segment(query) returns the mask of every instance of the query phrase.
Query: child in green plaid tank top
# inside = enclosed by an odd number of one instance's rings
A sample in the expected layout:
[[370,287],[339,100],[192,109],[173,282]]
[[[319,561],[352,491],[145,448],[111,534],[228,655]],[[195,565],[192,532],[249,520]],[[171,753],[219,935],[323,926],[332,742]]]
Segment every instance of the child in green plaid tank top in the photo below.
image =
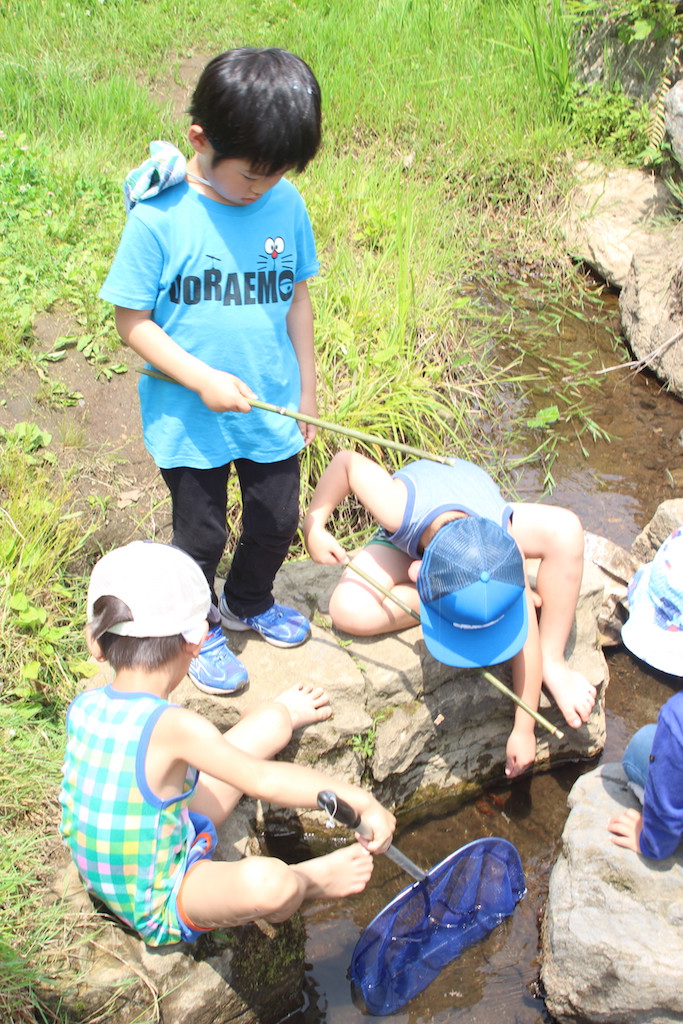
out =
[[[296,684],[274,699],[254,705],[225,736],[205,718],[168,700],[201,646],[214,612],[206,579],[196,563],[181,550],[168,545],[136,542],[108,553],[96,566],[89,585],[87,643],[95,658],[109,661],[117,673],[111,684],[81,693],[72,703],[67,716],[67,744],[61,793],[62,834],[86,887],[152,946],[193,940],[205,930],[244,924],[261,917],[277,923],[292,915],[306,898],[341,897],[362,890],[371,875],[374,855],[389,847],[396,820],[369,793],[309,767],[271,760],[290,741],[293,731],[326,719],[332,711],[322,688]],[[373,832],[373,840],[364,839],[327,855],[290,866],[271,857],[250,857],[231,863],[212,860],[218,827],[223,823],[244,794],[282,806],[316,808],[318,792],[331,787],[356,808]]]

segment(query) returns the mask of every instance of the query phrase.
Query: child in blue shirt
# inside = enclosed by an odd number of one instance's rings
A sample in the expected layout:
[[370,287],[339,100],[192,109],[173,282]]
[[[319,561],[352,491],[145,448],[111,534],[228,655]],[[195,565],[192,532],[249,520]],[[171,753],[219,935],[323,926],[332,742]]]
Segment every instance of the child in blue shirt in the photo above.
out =
[[[642,805],[642,811],[631,808],[609,819],[608,828],[614,843],[657,861],[673,855],[683,838],[683,691],[679,691],[662,706],[656,724],[648,724],[637,731],[628,744],[622,762],[631,787]],[[622,629],[622,640],[631,652],[651,666],[672,676],[683,677],[683,528],[678,528],[665,540],[652,561],[639,568],[628,588],[629,617]]]
[[[320,88],[308,65],[288,51],[240,49],[218,55],[203,71],[191,100],[188,138],[194,153],[188,164],[170,144],[154,143],[158,160],[148,173],[149,189],[142,188],[136,171],[126,181],[130,212],[113,265],[100,294],[115,305],[118,333],[147,363],[179,383],[143,376],[139,386],[144,439],[172,495],[173,542],[198,561],[211,587],[226,543],[227,480],[233,464],[242,493],[242,530],[218,607],[228,630],[256,630],[271,644],[284,647],[302,644],[311,632],[307,618],[296,610],[273,602],[272,585],[296,531],[299,513],[299,452],[316,434],[312,426],[250,408],[250,398],[317,415],[312,310],[306,280],[318,272],[314,239],[304,204],[295,187],[282,176],[291,168],[301,172],[315,154],[321,138]],[[190,667],[190,677],[205,693],[234,693],[247,683],[246,668],[229,650],[219,623]]]
[[[507,502],[485,470],[465,460],[453,459],[447,465],[423,459],[409,463],[391,477],[384,467],[356,452],[342,451],[335,456],[319,480],[304,522],[304,539],[313,560],[329,564],[346,564],[349,555],[325,526],[332,512],[348,495],[353,493],[383,528],[351,562],[412,610],[420,613],[426,646],[442,663],[479,668],[511,659],[515,694],[536,711],[544,682],[571,728],[580,728],[590,715],[596,699],[596,687],[566,663],[564,652],[573,622],[582,578],[584,545],[582,524],[570,510],[541,504]],[[348,569],[331,595],[330,612],[334,624],[350,634],[370,636],[400,630],[415,623],[410,614]],[[514,778],[533,764],[536,746],[533,719],[519,707],[507,746],[506,775]],[[525,580],[524,558],[541,559],[534,595]],[[537,623],[536,605],[540,605],[540,619]]]

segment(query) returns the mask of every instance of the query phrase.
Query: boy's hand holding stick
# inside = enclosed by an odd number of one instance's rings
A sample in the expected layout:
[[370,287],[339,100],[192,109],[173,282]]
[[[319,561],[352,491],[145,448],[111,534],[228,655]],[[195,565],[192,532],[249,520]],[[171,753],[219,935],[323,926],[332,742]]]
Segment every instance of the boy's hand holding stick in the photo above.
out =
[[[452,459],[446,456],[442,456],[394,441],[346,427],[295,411],[245,396],[244,396],[251,407],[288,417],[317,427],[335,432],[367,444],[372,444],[398,451],[416,458],[426,459],[444,464],[450,464]],[[180,383],[164,373],[146,368],[136,368],[139,373],[172,383]]]

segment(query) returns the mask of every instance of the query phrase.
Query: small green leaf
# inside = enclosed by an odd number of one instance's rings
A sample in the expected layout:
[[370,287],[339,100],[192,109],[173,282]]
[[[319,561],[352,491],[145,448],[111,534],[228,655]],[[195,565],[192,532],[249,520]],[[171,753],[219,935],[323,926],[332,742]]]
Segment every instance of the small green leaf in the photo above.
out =
[[651,34],[657,23],[651,19],[639,19],[634,21],[633,26],[633,38],[640,41],[646,39]]
[[538,411],[534,417],[526,421],[528,428],[541,428],[546,427],[558,421],[560,417],[557,405],[552,405]]
[[27,596],[23,593],[19,592],[12,595],[10,598],[9,604],[11,609],[18,612],[23,612],[27,610],[29,606],[29,601]]
[[46,622],[47,616],[46,610],[30,605],[25,611],[21,611],[18,615],[18,621],[20,626],[32,629],[41,626]]
[[75,675],[79,677],[89,679],[94,677],[101,670],[101,666],[96,663],[89,661],[73,661],[68,664],[69,670]]

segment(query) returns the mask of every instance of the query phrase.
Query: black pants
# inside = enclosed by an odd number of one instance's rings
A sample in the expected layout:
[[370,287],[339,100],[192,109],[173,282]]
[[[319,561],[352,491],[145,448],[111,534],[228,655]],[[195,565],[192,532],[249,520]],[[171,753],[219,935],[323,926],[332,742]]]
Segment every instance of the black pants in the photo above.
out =
[[[284,561],[298,525],[300,473],[298,455],[280,462],[263,464],[244,459],[235,460],[233,464],[239,480],[242,498],[242,532],[236,546],[224,590],[229,607],[237,616],[259,615],[273,604],[272,587],[275,576]],[[194,558],[205,574],[213,595],[215,574],[227,541],[226,513],[227,505],[227,485],[231,464],[206,470],[184,467],[160,470],[171,493],[172,509],[173,543]]]

